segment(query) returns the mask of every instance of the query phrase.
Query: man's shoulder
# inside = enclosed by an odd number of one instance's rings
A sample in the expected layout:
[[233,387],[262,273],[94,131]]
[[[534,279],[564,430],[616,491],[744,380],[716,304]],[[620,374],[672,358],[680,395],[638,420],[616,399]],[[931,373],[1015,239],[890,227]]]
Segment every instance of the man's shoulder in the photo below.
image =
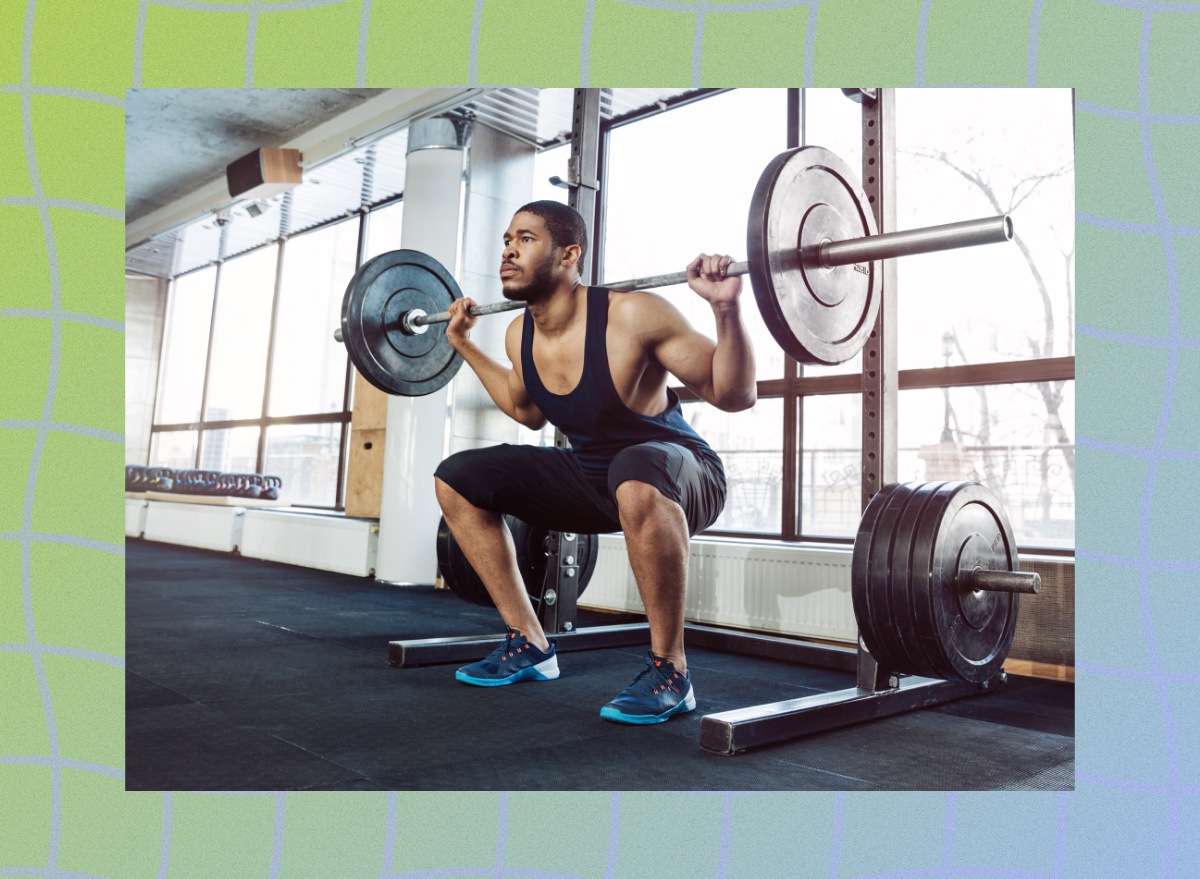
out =
[[632,321],[638,321],[675,310],[660,294],[647,291],[634,291],[624,292],[608,291],[610,322],[614,317]]

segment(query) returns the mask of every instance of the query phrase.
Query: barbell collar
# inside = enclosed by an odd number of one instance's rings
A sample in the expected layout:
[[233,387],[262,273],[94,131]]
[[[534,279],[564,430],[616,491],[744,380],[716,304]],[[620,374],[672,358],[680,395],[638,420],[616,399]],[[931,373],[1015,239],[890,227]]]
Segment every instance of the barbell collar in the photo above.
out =
[[1011,218],[1006,215],[889,233],[837,242],[824,242],[820,247],[820,264],[827,268],[838,266],[865,263],[877,260],[1004,242],[1012,239],[1014,230]]
[[[476,317],[524,308],[527,303],[517,300],[501,301],[483,305],[472,306],[468,310],[469,315]],[[448,310],[431,314],[412,315],[407,313],[402,321],[406,328],[420,328],[436,323],[445,323],[450,321],[451,315]]]
[[976,569],[967,578],[967,587],[973,590],[1027,594],[1040,594],[1041,578],[1037,572],[999,571]]

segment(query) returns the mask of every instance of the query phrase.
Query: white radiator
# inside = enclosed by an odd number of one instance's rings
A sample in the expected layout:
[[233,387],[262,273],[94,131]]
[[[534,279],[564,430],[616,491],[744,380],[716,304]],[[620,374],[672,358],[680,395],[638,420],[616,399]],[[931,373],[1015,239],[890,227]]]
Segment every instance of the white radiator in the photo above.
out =
[[[733,542],[695,540],[691,545],[685,616],[689,621],[855,643],[858,636],[850,590],[851,549],[753,545]],[[629,563],[623,535],[600,535],[598,564],[580,603],[582,607],[640,613],[644,610]]]
[[145,531],[147,504],[146,500],[126,498],[125,503],[125,535],[129,537],[141,537]]
[[378,526],[374,521],[315,515],[308,515],[266,510],[247,510],[244,517],[244,528],[240,551],[244,556],[366,577],[374,573],[378,542]]
[[222,506],[152,501],[147,501],[144,535],[146,539],[221,551],[233,552],[239,544],[241,537],[243,508]]

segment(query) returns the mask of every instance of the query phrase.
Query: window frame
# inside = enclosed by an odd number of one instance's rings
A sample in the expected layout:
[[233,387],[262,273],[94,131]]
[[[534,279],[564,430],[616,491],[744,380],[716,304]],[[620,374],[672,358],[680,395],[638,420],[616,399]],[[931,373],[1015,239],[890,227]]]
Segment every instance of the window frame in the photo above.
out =
[[[783,378],[758,379],[756,386],[759,400],[783,398],[782,524],[779,533],[718,530],[703,531],[704,537],[849,545],[854,543],[854,536],[832,536],[806,532],[801,517],[803,467],[802,426],[803,400],[812,395],[862,393],[862,376],[859,372],[805,377],[802,365],[785,354]],[[1050,381],[1075,381],[1075,356],[1070,356],[898,370],[897,391],[988,385],[1026,384]],[[614,129],[729,90],[711,89],[688,94],[685,99],[601,122],[599,172],[600,196],[594,228],[606,231],[609,136]],[[787,150],[806,143],[806,89],[790,87],[787,91]],[[1020,546],[1020,550],[1050,556],[1073,557],[1075,548]],[[604,277],[605,235],[600,234],[593,243],[598,277]],[[694,402],[699,398],[684,386],[671,385],[683,402]]]
[[[343,406],[340,411],[276,416],[268,415],[277,326],[279,314],[283,264],[287,247],[293,240],[340,223],[357,222],[355,265],[356,271],[362,264],[370,213],[403,200],[403,192],[364,207],[348,216],[342,215],[264,243],[231,257],[219,259],[172,277],[168,294],[168,313],[178,278],[215,266],[213,307],[208,330],[199,420],[192,422],[152,422],[150,435],[178,431],[196,431],[196,451],[193,467],[199,468],[203,453],[205,432],[255,426],[258,430],[256,472],[264,472],[268,428],[279,425],[340,424],[340,437],[335,500],[332,505],[297,503],[292,506],[344,513],[350,426],[353,400],[354,368],[348,358],[344,378]],[[226,262],[268,247],[277,247],[275,284],[272,302],[261,412],[256,418],[209,420],[205,417],[212,360],[213,329],[220,295],[222,266]],[[160,364],[165,350],[167,333],[164,326]],[[158,402],[156,398],[155,413],[157,418]],[[156,395],[161,385],[160,374]]]

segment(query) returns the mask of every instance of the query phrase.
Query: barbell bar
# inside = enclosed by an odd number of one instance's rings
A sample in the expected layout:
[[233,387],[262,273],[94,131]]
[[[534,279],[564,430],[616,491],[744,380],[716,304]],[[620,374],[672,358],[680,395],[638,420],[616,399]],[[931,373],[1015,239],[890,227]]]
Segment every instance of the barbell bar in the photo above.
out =
[[1041,587],[1041,576],[1035,572],[1007,571],[996,571],[976,569],[964,575],[961,581],[964,588],[974,591],[988,591],[1027,594],[1039,594]]
[[[1000,216],[959,222],[837,242],[823,242],[815,253],[799,255],[806,267],[829,268],[904,256],[1010,241],[1014,232],[1010,216]],[[681,271],[596,285],[618,292],[660,288],[686,283],[688,279],[687,271]],[[429,314],[416,310],[405,313],[398,325],[409,335],[430,324],[449,322],[452,315],[447,311]],[[528,304],[523,301],[503,301],[469,308],[468,313],[474,317],[522,309]],[[733,262],[726,270],[726,276],[741,276],[750,273],[749,261]]]
[[[1008,241],[1013,238],[1013,221],[1005,215],[878,235],[870,204],[850,169],[832,151],[810,145],[779,154],[764,169],[753,194],[747,226],[747,260],[730,265],[728,275],[750,275],[755,300],[767,328],[786,354],[802,363],[837,364],[860,352],[878,313],[882,277],[880,260]],[[376,257],[363,265],[349,282],[343,301],[341,326],[333,336],[346,344],[351,361],[370,383],[389,393],[411,396],[431,393],[450,381],[462,363],[442,331],[430,329],[451,319],[447,306],[463,295],[456,281],[441,264],[421,252],[400,250]],[[653,289],[687,282],[686,271],[601,284],[614,291]],[[479,316],[521,309],[525,302],[505,301],[471,307],[470,314]]]
[[[1009,241],[1013,236],[1013,222],[1007,214],[994,217],[963,221],[843,241],[821,243],[815,253],[799,254],[807,268],[830,268],[873,261]],[[618,292],[660,288],[686,283],[688,279],[687,271],[670,273],[604,283],[597,285]],[[432,324],[450,322],[452,313],[445,311],[428,314],[417,308],[403,313],[397,323],[398,328],[411,335]],[[469,307],[468,314],[476,317],[522,309],[528,304],[523,300],[497,302]],[[750,273],[749,261],[733,262],[726,270],[726,276],[742,276]],[[339,343],[344,339],[339,327],[333,336]]]

